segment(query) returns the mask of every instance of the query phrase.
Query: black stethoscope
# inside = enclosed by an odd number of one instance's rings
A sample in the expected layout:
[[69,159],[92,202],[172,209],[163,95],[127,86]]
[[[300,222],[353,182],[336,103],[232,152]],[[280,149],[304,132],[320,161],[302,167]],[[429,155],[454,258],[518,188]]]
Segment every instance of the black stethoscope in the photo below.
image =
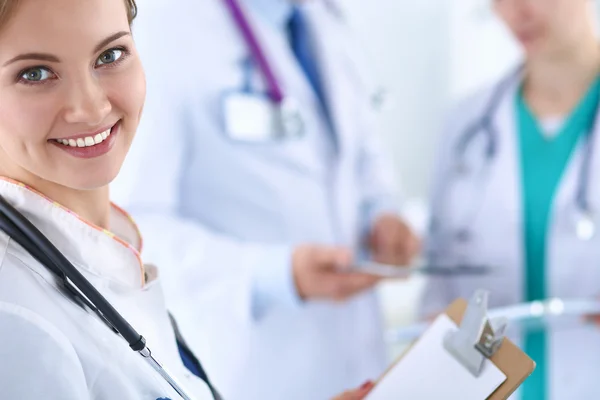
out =
[[[459,137],[453,150],[454,167],[449,171],[457,176],[465,175],[470,172],[465,160],[466,152],[471,144],[478,135],[484,135],[486,139],[484,154],[485,163],[489,166],[496,156],[498,151],[499,134],[494,124],[494,120],[502,100],[516,79],[519,79],[524,69],[524,65],[520,65],[516,70],[500,81],[494,89],[480,117],[466,129]],[[600,117],[600,107],[597,107],[593,125],[588,135],[585,136],[585,144],[583,160],[576,189],[574,222],[575,232],[578,238],[583,241],[592,239],[596,232],[596,223],[594,219],[594,213],[589,202],[589,192],[591,165],[594,149],[594,136],[598,128],[597,124]],[[467,225],[458,229],[457,238],[468,240],[471,234]],[[473,206],[470,211],[477,210]],[[450,185],[452,180],[447,180]]]
[[[85,309],[88,308],[98,316],[111,330],[127,341],[131,349],[140,354],[143,358],[184,400],[193,400],[193,397],[189,395],[171,374],[154,358],[145,338],[134,329],[95,288],[37,228],[5,199],[0,195],[0,229],[8,235],[55,275],[59,288],[75,303]],[[198,361],[194,359],[196,366],[204,376],[197,375],[205,381],[212,393],[215,400],[220,400],[220,397],[208,379]]]

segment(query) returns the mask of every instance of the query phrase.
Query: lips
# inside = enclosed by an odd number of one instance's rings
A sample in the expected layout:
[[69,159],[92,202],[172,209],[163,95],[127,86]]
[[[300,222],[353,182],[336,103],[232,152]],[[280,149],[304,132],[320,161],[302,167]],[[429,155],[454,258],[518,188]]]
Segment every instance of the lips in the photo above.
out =
[[517,33],[517,36],[520,41],[524,43],[533,41],[539,37],[539,32],[537,32],[533,30],[525,30],[527,31],[522,31]]
[[108,153],[112,148],[120,131],[121,121],[119,121],[111,127],[97,132],[77,135],[68,137],[48,140],[50,143],[72,155],[78,158],[94,158]]
[[66,146],[82,148],[85,147],[90,147],[101,144],[103,142],[108,139],[111,134],[112,130],[116,124],[100,132],[92,134],[86,134],[78,135],[67,138],[51,139],[53,141],[59,144]]

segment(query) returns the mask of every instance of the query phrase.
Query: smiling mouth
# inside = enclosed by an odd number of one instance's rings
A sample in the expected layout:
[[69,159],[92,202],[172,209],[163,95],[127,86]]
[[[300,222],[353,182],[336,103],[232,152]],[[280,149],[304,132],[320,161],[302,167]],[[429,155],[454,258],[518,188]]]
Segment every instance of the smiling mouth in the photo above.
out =
[[110,137],[112,132],[117,123],[110,128],[100,133],[93,135],[76,138],[66,139],[52,139],[50,140],[64,146],[81,148],[86,147],[92,147],[98,145],[102,143]]

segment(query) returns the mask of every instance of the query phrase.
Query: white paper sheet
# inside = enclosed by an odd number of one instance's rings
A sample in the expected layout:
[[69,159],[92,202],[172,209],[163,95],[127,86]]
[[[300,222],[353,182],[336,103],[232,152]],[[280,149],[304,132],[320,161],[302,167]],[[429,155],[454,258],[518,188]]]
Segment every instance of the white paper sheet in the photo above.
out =
[[443,338],[449,330],[458,330],[456,325],[447,315],[441,314],[431,326],[401,360],[370,393],[365,400],[414,400],[418,399],[471,400],[485,400],[506,380],[506,376],[492,363],[487,359],[481,375],[478,379],[472,375],[443,348]]

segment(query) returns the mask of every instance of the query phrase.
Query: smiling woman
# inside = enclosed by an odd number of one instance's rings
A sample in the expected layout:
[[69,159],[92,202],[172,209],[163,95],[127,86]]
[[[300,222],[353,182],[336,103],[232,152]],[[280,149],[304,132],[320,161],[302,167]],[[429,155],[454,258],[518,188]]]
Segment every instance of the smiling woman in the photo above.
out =
[[[145,75],[129,28],[137,10],[133,0],[0,0],[0,195],[39,230],[101,295],[147,338],[153,352],[188,393],[201,400],[213,399],[209,386],[186,369],[180,357],[175,336],[163,300],[156,270],[143,265],[140,258],[141,240],[133,223],[120,209],[110,203],[108,187],[119,171],[135,135],[145,100]],[[42,398],[67,400],[86,399],[90,400],[179,398],[175,389],[137,355],[81,301],[73,301],[75,297],[55,276],[56,266],[41,264],[4,232],[0,230],[0,386],[3,398],[30,400]]]
[[99,226],[107,226],[109,210],[108,201],[108,183],[114,179],[122,164],[135,134],[145,97],[145,80],[143,70],[130,33],[130,23],[137,13],[134,1],[115,0],[86,2],[62,0],[41,2],[26,0],[0,0],[0,50],[0,174],[33,187]]

